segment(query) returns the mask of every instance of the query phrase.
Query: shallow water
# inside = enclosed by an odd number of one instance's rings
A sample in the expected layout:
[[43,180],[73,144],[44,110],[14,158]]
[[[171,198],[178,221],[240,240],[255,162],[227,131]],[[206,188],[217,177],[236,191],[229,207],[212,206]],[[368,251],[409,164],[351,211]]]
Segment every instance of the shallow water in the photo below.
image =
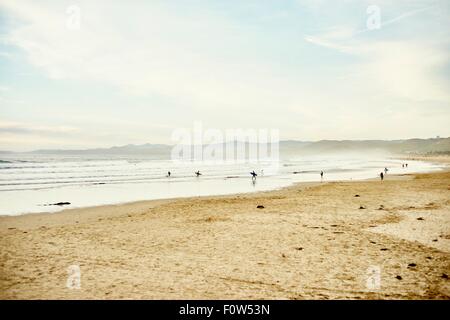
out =
[[[408,168],[402,168],[402,160],[379,158],[375,159],[348,157],[302,157],[287,159],[277,162],[239,163],[207,163],[185,162],[180,163],[164,160],[149,160],[143,157],[61,156],[10,154],[1,156],[0,167],[0,215],[17,215],[25,213],[48,212],[55,212],[63,209],[155,199],[195,196],[218,195],[262,191],[275,189],[291,185],[297,182],[307,182],[320,181],[319,171],[324,171],[324,181],[347,180],[354,180],[376,178],[386,166],[391,174],[425,172],[438,170],[443,166],[419,161],[408,161]],[[45,206],[59,202],[71,202],[70,206]],[[250,173],[254,169],[258,174],[256,181],[252,181]],[[199,169],[203,175],[198,178],[193,173]],[[167,171],[171,171],[171,178],[167,177]]]

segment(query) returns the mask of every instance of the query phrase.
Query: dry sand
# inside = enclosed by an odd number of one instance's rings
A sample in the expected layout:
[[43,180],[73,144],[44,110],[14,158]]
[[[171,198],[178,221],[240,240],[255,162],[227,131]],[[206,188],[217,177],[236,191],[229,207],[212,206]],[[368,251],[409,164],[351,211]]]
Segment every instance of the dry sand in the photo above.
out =
[[[366,181],[302,184],[276,191],[253,194],[141,202],[123,205],[68,210],[55,214],[39,214],[0,218],[0,298],[7,299],[449,299],[450,249],[450,171],[438,173],[389,177],[384,181]],[[69,265],[79,265],[81,272],[81,289],[67,289],[66,284]],[[367,289],[368,269],[372,267],[381,268],[380,289]]]

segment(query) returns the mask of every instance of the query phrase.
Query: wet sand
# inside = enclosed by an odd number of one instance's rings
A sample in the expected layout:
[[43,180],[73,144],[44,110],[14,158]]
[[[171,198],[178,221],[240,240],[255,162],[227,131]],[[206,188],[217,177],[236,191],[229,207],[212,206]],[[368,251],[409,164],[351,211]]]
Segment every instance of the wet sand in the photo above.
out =
[[[384,180],[298,184],[281,190],[251,194],[138,202],[122,205],[68,210],[55,214],[36,214],[14,217],[0,217],[0,298],[5,299],[450,299],[450,171],[436,173],[398,176],[389,176]],[[67,289],[68,269],[72,265],[79,265],[81,273],[81,289]],[[367,287],[368,270],[374,267],[380,270],[380,288]]]

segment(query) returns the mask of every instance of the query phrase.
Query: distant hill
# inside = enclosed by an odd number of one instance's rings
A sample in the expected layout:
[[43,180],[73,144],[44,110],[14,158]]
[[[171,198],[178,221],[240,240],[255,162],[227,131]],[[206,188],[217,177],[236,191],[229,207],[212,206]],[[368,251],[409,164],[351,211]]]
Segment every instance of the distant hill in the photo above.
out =
[[319,153],[333,153],[356,152],[366,151],[381,152],[385,152],[395,154],[418,154],[437,153],[450,152],[450,138],[435,138],[433,139],[419,139],[397,140],[388,141],[380,140],[363,140],[359,141],[351,140],[336,141],[332,140],[324,140],[312,143],[305,146],[301,149],[302,153],[312,154]]
[[84,149],[74,150],[43,149],[29,152],[35,154],[46,154],[69,155],[140,155],[153,156],[156,158],[166,158],[170,157],[170,153],[172,149],[172,146],[160,144],[152,144],[134,145],[130,144],[123,146],[117,146],[109,148]]
[[[450,153],[450,138],[434,138],[430,139],[418,139],[396,140],[387,141],[383,140],[324,140],[313,142],[289,140],[280,142],[279,148],[282,155],[290,155],[294,154],[299,155],[329,154],[348,153],[355,152],[359,153],[364,152],[380,152],[392,154],[435,154]],[[170,157],[173,146],[162,144],[153,144],[133,145],[129,145],[112,147],[81,150],[37,150],[30,153],[35,154],[77,155],[144,155],[152,158],[165,159],[171,158]],[[0,151],[0,153],[6,153],[6,151]]]

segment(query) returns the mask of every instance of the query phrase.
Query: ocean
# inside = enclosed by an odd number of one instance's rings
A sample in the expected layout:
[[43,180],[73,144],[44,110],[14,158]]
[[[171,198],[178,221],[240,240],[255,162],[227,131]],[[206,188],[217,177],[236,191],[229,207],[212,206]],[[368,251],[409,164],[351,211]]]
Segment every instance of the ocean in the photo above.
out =
[[[292,157],[275,162],[271,161],[248,163],[223,163],[179,162],[149,159],[144,156],[96,156],[76,155],[2,154],[0,158],[0,215],[18,215],[27,213],[56,212],[64,209],[122,203],[145,200],[197,196],[220,195],[264,191],[282,188],[300,182],[321,182],[320,171],[324,171],[324,181],[356,180],[374,178],[378,178],[381,171],[387,166],[390,174],[429,172],[442,169],[441,165],[418,161],[408,161],[408,168],[402,168],[403,160],[385,158],[338,156]],[[252,180],[250,172],[254,170],[258,175],[256,181]],[[51,205],[62,202],[70,202],[70,205],[61,206]],[[197,169],[203,174],[199,177],[194,176]],[[167,177],[167,171],[171,171],[171,176]]]

